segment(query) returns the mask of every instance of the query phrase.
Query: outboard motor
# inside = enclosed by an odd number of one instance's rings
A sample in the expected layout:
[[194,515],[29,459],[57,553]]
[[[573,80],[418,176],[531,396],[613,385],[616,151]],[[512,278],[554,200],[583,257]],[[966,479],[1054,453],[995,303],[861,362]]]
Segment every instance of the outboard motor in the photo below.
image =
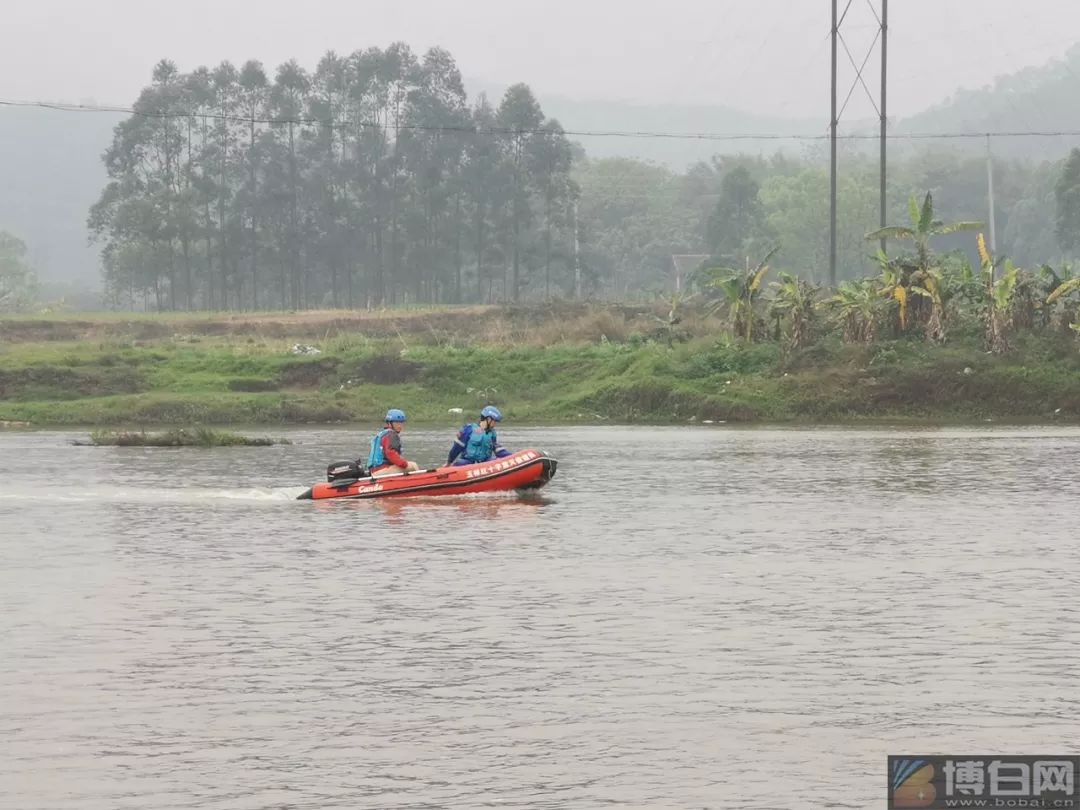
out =
[[347,461],[343,462],[336,462],[329,465],[327,469],[327,482],[337,484],[348,481],[351,482],[368,475],[367,471],[356,461]]

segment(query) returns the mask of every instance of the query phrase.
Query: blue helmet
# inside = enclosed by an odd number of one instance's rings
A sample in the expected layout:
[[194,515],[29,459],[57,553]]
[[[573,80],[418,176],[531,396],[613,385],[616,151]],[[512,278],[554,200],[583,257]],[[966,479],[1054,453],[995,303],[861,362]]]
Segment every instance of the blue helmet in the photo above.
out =
[[387,411],[385,419],[386,422],[406,422],[406,416],[403,410],[397,409],[391,409]]
[[481,418],[490,418],[497,422],[501,422],[502,417],[500,411],[494,406],[489,405],[483,408],[481,412]]

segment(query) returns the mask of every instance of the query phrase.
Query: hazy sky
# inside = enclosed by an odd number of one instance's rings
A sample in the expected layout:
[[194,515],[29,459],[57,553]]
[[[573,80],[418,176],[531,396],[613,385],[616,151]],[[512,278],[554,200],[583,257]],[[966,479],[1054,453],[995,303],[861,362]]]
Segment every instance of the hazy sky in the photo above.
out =
[[[342,53],[404,39],[418,52],[437,44],[452,51],[466,79],[502,84],[525,80],[541,95],[734,106],[757,112],[828,119],[829,0],[669,0],[648,3],[625,0],[379,0],[196,0],[164,5],[143,0],[34,0],[5,4],[0,40],[0,99],[92,100],[130,104],[159,58],[170,57],[184,70],[229,59],[259,58],[270,68],[292,56],[310,68],[328,48]],[[1080,2],[1065,0],[892,0],[890,11],[890,114],[901,117],[941,100],[959,87],[979,87],[998,75],[1060,56],[1080,35]],[[881,0],[853,0],[844,30],[856,59],[861,61],[876,27],[868,3],[879,8]],[[860,89],[845,118],[873,114]],[[854,73],[841,50],[842,98]],[[878,82],[875,56],[867,76],[874,91]]]

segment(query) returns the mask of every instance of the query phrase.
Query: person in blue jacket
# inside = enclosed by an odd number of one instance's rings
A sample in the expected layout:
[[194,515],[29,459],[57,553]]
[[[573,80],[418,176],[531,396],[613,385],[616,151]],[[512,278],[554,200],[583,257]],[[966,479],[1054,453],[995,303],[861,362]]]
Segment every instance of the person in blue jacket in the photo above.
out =
[[406,414],[399,409],[390,409],[385,416],[385,427],[372,438],[367,463],[369,474],[375,476],[418,471],[419,467],[415,462],[409,461],[402,456],[402,445],[400,434],[406,420]]
[[495,425],[502,420],[500,411],[494,406],[483,407],[478,422],[463,426],[449,452],[447,464],[456,466],[479,463],[511,455],[510,451],[498,445]]

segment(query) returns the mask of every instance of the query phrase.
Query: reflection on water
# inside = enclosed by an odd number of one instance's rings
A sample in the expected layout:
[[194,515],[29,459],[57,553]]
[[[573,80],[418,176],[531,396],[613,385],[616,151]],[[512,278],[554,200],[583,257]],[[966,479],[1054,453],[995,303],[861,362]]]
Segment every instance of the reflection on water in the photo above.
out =
[[324,512],[335,510],[353,510],[367,516],[374,509],[392,525],[399,525],[401,518],[420,520],[425,522],[452,519],[483,521],[498,519],[530,519],[544,507],[557,503],[554,499],[533,493],[522,494],[511,492],[473,495],[362,499],[347,499],[312,501],[309,507]]
[[[293,500],[359,439],[355,430],[296,430],[291,446],[205,450],[70,447],[68,433],[0,434],[0,810],[161,808],[709,807],[883,806],[886,754],[937,751],[1069,752],[1080,743],[1073,714],[1080,636],[1074,593],[1080,562],[1076,523],[1080,431],[1065,429],[695,429],[505,429],[515,447],[543,447],[560,459],[557,477],[539,494],[325,502]],[[409,430],[408,452],[422,463],[445,457],[449,433]]]

